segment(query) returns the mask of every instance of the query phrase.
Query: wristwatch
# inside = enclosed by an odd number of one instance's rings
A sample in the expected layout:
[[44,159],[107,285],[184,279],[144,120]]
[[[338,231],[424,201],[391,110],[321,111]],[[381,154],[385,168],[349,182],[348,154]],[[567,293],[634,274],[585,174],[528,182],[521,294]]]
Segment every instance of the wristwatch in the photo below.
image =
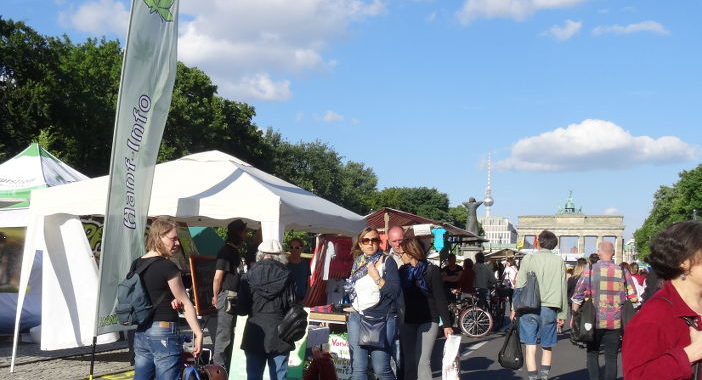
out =
[[376,285],[380,285],[380,283],[382,280],[382,279],[380,276],[376,281],[375,279],[375,283]]

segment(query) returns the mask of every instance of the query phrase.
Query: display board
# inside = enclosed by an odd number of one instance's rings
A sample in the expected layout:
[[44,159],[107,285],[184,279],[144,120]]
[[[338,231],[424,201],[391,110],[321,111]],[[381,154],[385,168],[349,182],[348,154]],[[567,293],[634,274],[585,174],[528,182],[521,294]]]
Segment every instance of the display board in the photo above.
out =
[[216,309],[211,303],[213,296],[213,289],[212,285],[216,266],[216,258],[210,256],[196,255],[192,255],[189,259],[192,282],[192,289],[195,306],[198,315],[207,315],[217,313]]

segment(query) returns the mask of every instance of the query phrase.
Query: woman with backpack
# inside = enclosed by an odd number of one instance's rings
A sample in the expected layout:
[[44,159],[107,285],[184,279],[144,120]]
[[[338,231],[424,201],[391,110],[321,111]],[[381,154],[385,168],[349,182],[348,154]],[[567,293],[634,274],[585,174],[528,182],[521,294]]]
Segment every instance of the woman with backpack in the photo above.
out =
[[451,326],[451,319],[441,277],[441,269],[426,260],[424,250],[417,239],[413,237],[404,239],[400,246],[402,250],[401,258],[404,264],[399,269],[400,281],[406,306],[403,321],[400,332],[400,340],[404,356],[403,363],[405,380],[429,380],[433,379],[431,368],[431,356],[435,341],[440,329],[439,324],[440,319],[442,334],[447,337],[454,332]]
[[[351,348],[352,380],[367,380],[369,355],[375,376],[382,380],[392,380],[396,379],[390,367],[391,346],[396,334],[397,320],[397,301],[400,291],[398,272],[395,260],[383,254],[379,247],[381,240],[377,229],[367,227],[360,232],[352,249],[354,260],[350,276],[345,287],[354,309],[350,314],[347,322],[349,344]],[[371,339],[363,340],[364,337],[374,336],[380,338],[376,341]],[[362,334],[366,329],[377,334]]]
[[181,277],[181,273],[176,264],[169,260],[178,249],[179,243],[176,224],[164,218],[158,218],[151,224],[146,243],[147,253],[132,263],[132,272],[144,265],[148,266],[141,274],[142,283],[153,305],[153,313],[151,318],[138,326],[135,335],[134,347],[135,355],[135,380],[179,380],[182,370],[183,343],[178,328],[178,312],[171,306],[172,302],[183,307],[186,320],[195,336],[193,354],[198,355],[202,348],[203,333],[197,321],[195,309],[187,295]]

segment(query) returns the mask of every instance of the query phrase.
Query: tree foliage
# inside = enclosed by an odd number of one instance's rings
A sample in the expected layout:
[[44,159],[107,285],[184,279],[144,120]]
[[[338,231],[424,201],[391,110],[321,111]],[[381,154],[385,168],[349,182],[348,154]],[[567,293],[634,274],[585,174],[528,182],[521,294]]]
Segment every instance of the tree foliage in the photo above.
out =
[[371,208],[376,209],[384,207],[389,207],[397,209],[435,220],[447,222],[451,222],[449,215],[449,202],[447,194],[439,192],[437,189],[425,187],[394,187],[390,188],[386,188],[376,194],[371,201]]
[[[123,52],[119,42],[102,39],[90,39],[76,45],[66,37],[58,38],[42,36],[23,23],[0,18],[0,161],[6,160],[19,152],[32,142],[37,142],[67,163],[90,177],[104,175],[108,172]],[[188,154],[209,150],[219,150],[237,157],[263,170],[360,214],[386,206],[459,225],[466,224],[461,207],[448,209],[448,196],[432,188],[390,188],[377,192],[377,177],[372,168],[358,162],[347,161],[330,146],[320,141],[290,143],[271,129],[263,133],[254,123],[255,109],[247,104],[226,99],[217,95],[217,88],[205,72],[179,62],[170,109],[158,155],[158,162],[175,159]]]
[[679,181],[671,187],[661,186],[654,195],[653,207],[649,215],[640,228],[634,234],[637,250],[642,258],[650,253],[649,245],[652,239],[656,234],[674,223],[691,219],[695,209],[699,213],[702,208],[702,164],[694,169],[689,171],[684,171],[679,174]]

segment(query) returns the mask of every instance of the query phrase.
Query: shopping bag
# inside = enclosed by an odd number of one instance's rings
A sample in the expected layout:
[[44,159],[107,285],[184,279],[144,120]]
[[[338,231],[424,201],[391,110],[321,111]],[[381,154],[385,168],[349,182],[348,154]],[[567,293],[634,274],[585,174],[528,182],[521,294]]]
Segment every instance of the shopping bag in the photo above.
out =
[[531,271],[527,273],[527,278],[525,286],[520,288],[515,289],[513,299],[514,310],[521,313],[527,313],[540,309],[540,291],[538,281],[535,273]]
[[444,345],[444,350],[442,362],[442,380],[459,380],[459,371],[458,356],[461,340],[461,335],[452,335],[454,334],[448,336]]
[[571,332],[571,340],[578,342],[589,342],[593,341],[596,324],[596,311],[592,299],[587,298],[583,303],[578,310],[573,313],[573,326]]
[[519,332],[518,321],[514,321],[506,333],[502,347],[498,354],[498,361],[503,368],[518,370],[523,366],[524,356],[523,358],[522,346],[519,337]]
[[636,311],[631,301],[627,299],[622,305],[621,312],[621,328],[624,329],[624,328],[633,317]]

